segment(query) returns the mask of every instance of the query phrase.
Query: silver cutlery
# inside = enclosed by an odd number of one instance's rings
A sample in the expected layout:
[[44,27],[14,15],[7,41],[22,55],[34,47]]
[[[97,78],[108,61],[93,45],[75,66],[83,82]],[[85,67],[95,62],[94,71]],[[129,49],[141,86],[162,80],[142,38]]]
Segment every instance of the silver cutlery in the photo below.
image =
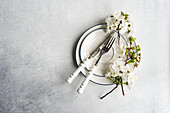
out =
[[70,84],[77,76],[86,66],[88,62],[98,54],[100,50],[104,47],[107,42],[108,42],[109,38],[108,38],[101,44],[100,45],[88,58],[84,60],[74,72],[72,75],[67,78],[67,82]]
[[84,91],[84,90],[88,83],[91,77],[92,76],[95,69],[98,63],[102,56],[103,55],[109,51],[113,44],[115,40],[115,37],[113,36],[113,32],[110,36],[108,41],[106,42],[108,43],[105,43],[103,48],[101,49],[100,50],[100,55],[98,59],[95,63],[94,66],[91,67],[88,74],[85,79],[82,83],[78,90],[78,93],[82,94]]

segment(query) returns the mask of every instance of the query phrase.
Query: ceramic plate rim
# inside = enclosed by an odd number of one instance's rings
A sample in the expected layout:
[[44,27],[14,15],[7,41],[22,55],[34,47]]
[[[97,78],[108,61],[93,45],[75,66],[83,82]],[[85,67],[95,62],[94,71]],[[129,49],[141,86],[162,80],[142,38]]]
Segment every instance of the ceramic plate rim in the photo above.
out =
[[[89,34],[90,34],[98,29],[106,29],[106,25],[108,24],[105,23],[100,23],[102,24],[98,24],[91,27],[84,32],[81,36],[77,44],[76,49],[76,62],[78,66],[81,62],[82,63],[81,55],[80,54],[81,46],[83,42]],[[92,80],[89,80],[92,82],[96,84],[101,85],[107,86],[110,85],[115,85],[113,83],[111,84],[104,84],[96,82]],[[86,71],[89,71],[87,69],[83,71],[82,74],[86,77],[85,75]],[[124,41],[125,39],[126,45],[127,43],[127,42],[125,38],[121,35],[121,37],[123,37]],[[105,77],[103,76],[97,76],[100,77]],[[135,44],[136,46],[136,43]]]

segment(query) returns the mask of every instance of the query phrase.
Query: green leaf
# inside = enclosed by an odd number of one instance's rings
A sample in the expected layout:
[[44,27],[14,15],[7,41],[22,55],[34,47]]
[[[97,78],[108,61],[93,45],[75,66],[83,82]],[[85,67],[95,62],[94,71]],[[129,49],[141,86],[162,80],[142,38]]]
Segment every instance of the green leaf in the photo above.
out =
[[132,50],[136,50],[136,47],[132,47]]
[[128,73],[130,73],[129,69],[127,72]]
[[131,43],[137,39],[135,38],[132,37],[132,36],[128,38],[130,39],[129,40]]
[[142,49],[140,48],[138,49],[136,50],[139,51]]
[[128,85],[128,82],[124,83],[127,85]]
[[132,41],[135,41],[136,39],[137,38],[133,38]]
[[125,17],[130,16],[128,14],[124,14]]
[[137,56],[136,55],[133,51],[132,56],[133,57]]
[[121,10],[121,15],[125,16],[123,15],[125,15]]
[[126,21],[129,15],[128,14],[124,14],[125,18],[124,18]]
[[136,61],[136,57],[132,57],[132,59],[130,59]]
[[119,78],[119,76],[116,76],[115,79],[118,80]]
[[132,40],[132,36],[130,36],[129,39],[130,42]]
[[126,19],[129,17],[125,16],[124,20],[128,20]]
[[128,51],[127,52],[126,50],[125,55],[128,55]]
[[129,56],[132,56],[132,52],[129,51],[128,54],[129,52]]
[[135,63],[135,61],[136,60],[132,59],[127,62],[129,63]]
[[137,45],[136,48],[137,51],[140,51],[141,49],[139,45]]
[[107,80],[108,79],[112,80],[110,76],[107,76]]
[[120,81],[117,82],[120,84],[122,84],[122,82]]

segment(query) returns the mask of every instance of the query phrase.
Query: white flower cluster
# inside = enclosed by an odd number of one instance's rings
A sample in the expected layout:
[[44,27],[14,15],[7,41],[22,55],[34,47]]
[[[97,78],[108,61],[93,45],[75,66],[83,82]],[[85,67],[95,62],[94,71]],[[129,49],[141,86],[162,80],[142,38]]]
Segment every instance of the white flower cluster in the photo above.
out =
[[133,23],[132,18],[127,14],[125,14],[121,11],[116,11],[114,12],[113,12],[107,16],[106,20],[105,20],[107,24],[107,32],[109,32],[113,30],[117,30],[119,29],[120,34],[124,34],[126,33],[128,38],[130,36],[134,33]]
[[124,58],[125,56],[126,48],[127,46],[123,44],[119,44],[121,45],[117,45],[116,52],[116,57],[119,58]]
[[118,59],[114,60],[113,64],[110,65],[109,68],[106,73],[105,76],[108,77],[114,81],[117,76],[121,77],[122,81],[123,84],[127,84],[129,88],[130,89],[133,85],[136,78],[136,75],[134,71],[133,70],[132,66],[129,64],[125,65],[125,63],[122,58],[116,58]]
[[[116,51],[116,58],[113,63],[113,64],[110,65],[108,70],[106,72],[105,76],[113,81],[113,83],[116,83],[120,85],[120,84],[124,84],[128,85],[129,89],[131,88],[134,83],[136,76],[135,72],[133,68],[135,63],[129,63],[128,60],[129,60],[127,55],[124,53],[127,52],[127,47],[125,44],[119,43],[116,48],[115,53]],[[132,35],[134,32],[133,22],[131,17],[127,14],[126,14],[121,11],[115,11],[108,15],[105,21],[106,21],[107,25],[107,32],[110,32],[114,30],[119,31],[119,33],[125,36],[126,39],[127,37],[127,42],[128,40],[130,44],[133,40],[131,39],[136,39],[132,37]],[[134,54],[132,51],[130,52],[133,54]],[[133,57],[135,57],[134,55]]]

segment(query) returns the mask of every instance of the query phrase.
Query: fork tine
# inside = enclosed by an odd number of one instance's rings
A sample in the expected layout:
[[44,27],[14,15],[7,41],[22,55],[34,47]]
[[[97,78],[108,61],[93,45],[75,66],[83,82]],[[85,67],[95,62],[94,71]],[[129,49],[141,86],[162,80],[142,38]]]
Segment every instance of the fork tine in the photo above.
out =
[[106,44],[105,46],[107,46],[109,44],[113,37],[114,33],[112,33],[109,38],[109,39]]
[[112,34],[110,38],[107,43],[108,44],[104,44],[106,45],[101,49],[100,55],[98,59],[95,64],[96,65],[97,65],[100,59],[103,54],[107,53],[112,46],[115,40],[115,38]]
[[105,46],[106,47],[108,47],[110,43],[113,39],[113,37],[112,38],[111,36],[109,40]]
[[108,48],[109,50],[112,46],[115,40],[115,39],[114,37],[111,43],[110,43]]
[[109,46],[112,45],[112,43],[113,43],[115,38],[112,36],[108,43],[107,42],[106,48],[107,48],[111,47]]

